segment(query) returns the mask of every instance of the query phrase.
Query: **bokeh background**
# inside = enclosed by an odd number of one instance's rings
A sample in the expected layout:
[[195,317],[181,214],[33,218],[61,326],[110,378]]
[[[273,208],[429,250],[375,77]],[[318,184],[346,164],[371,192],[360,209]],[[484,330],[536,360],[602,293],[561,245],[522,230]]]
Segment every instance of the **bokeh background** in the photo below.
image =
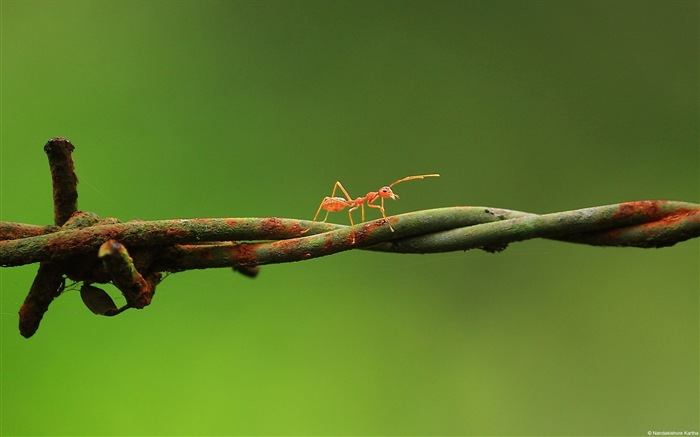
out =
[[[50,137],[65,136],[75,144],[80,208],[124,220],[205,217],[310,217],[338,179],[356,196],[408,175],[437,172],[443,177],[399,185],[400,200],[387,205],[390,214],[443,206],[481,205],[544,213],[632,200],[665,199],[699,202],[699,7],[696,1],[65,1],[2,1],[1,220],[48,225],[52,220],[51,184],[43,146]],[[699,246],[696,240],[657,250],[598,248],[548,241],[527,241],[496,255],[476,251],[420,256],[353,251],[300,263],[266,266],[254,281],[225,269],[176,273],[161,283],[151,307],[112,318],[96,317],[84,307],[75,288],[54,301],[37,334],[27,341],[17,332],[17,313],[38,266],[2,268],[2,435],[234,435],[239,434],[476,435],[645,435],[650,431],[698,431],[698,343]],[[347,223],[347,215],[338,212],[331,221]]]

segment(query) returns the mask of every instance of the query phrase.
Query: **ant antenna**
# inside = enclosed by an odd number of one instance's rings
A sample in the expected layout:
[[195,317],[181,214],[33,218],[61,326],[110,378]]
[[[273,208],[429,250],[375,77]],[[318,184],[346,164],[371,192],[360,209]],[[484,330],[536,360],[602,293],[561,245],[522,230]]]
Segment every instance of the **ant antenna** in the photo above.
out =
[[389,187],[393,187],[393,186],[402,182],[403,182],[416,179],[423,179],[427,177],[439,177],[439,174],[427,174],[425,175],[409,176],[398,180],[389,185]]

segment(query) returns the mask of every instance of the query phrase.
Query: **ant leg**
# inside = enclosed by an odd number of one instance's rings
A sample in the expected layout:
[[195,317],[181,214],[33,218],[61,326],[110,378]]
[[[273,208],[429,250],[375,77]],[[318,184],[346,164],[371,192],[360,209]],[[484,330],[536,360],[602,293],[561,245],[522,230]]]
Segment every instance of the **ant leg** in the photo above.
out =
[[[350,196],[339,181],[336,181],[333,187],[332,192],[330,197],[326,197],[320,204],[318,208],[310,226],[305,230],[301,231],[302,234],[306,233],[312,228],[316,221],[322,209],[326,209],[326,215],[324,219],[321,223],[326,223],[330,210],[328,207],[328,203],[329,199],[334,198],[336,191],[339,187],[346,197],[346,202],[350,202]],[[326,206],[326,208],[323,207]]]
[[[323,200],[319,206],[310,225],[307,229],[301,231],[302,235],[303,234],[307,232],[312,228],[316,221],[319,214],[323,207],[325,200],[325,199]],[[329,211],[327,211],[325,217],[323,221],[324,222],[327,220]]]
[[352,216],[352,212],[356,210],[359,206],[355,206],[348,209],[348,213],[349,219],[351,225],[352,233],[352,243],[354,244],[356,240],[355,239],[356,237],[354,227],[354,222]]
[[[350,208],[348,212],[351,227],[354,228],[354,222],[352,216],[352,212],[358,208],[358,202],[352,200],[349,194],[340,181],[336,181],[333,187],[332,192],[330,197],[325,197],[319,206],[309,228],[301,231],[300,233],[303,234],[309,231],[316,222],[319,214],[323,208],[327,211],[324,220],[320,223],[325,223],[330,212],[340,211],[346,208]],[[345,196],[345,198],[339,197],[335,197],[336,190],[340,189]],[[355,238],[354,229],[353,229],[352,242],[355,243]],[[364,217],[364,208],[363,210],[363,219]],[[363,206],[362,202],[359,206]]]
[[354,223],[352,216],[352,211],[357,208],[352,209],[352,208],[348,210],[348,213],[351,226],[352,234],[352,244],[355,244],[356,240],[356,234],[354,226],[355,226]]
[[344,194],[347,201],[349,202],[353,199],[351,197],[340,182],[341,181],[337,181],[335,182],[333,190],[330,197],[334,197],[337,188],[340,188],[343,193]]
[[379,209],[385,221],[389,227],[390,228],[391,232],[395,232],[392,226],[388,223],[388,219],[385,213],[384,204],[384,198],[381,198],[381,205],[377,205],[371,202],[368,202],[367,205],[369,207]]
[[[352,199],[348,192],[343,186],[340,181],[336,181],[333,191],[331,196],[333,196],[338,187],[344,194],[349,206],[351,205]],[[357,205],[349,208],[348,213],[350,223],[353,230],[352,237],[352,242],[354,245],[355,241],[354,222],[352,216],[352,212],[357,209]],[[363,222],[364,220],[364,209],[362,209],[363,213]]]
[[354,222],[352,216],[352,212],[353,210],[351,209],[349,210],[348,211],[349,218],[351,225],[351,227],[354,227]]

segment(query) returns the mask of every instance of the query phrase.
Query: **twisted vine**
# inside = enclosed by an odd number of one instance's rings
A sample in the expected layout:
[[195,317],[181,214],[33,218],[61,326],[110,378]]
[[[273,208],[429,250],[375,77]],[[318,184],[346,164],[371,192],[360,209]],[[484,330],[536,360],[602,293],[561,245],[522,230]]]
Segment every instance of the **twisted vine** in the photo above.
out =
[[[49,159],[54,191],[54,225],[42,226],[0,221],[0,266],[9,267],[39,262],[39,270],[19,313],[20,334],[28,338],[34,334],[50,304],[65,288],[66,279],[83,283],[80,292],[84,304],[97,315],[114,316],[129,308],[143,308],[149,304],[164,272],[221,267],[230,267],[248,277],[256,277],[260,265],[305,260],[352,249],[361,249],[399,253],[432,253],[479,248],[491,252],[503,251],[510,243],[535,238],[546,238],[575,243],[604,246],[665,247],[700,236],[700,204],[662,200],[628,202],[541,215],[498,208],[467,206],[423,210],[349,226],[280,218],[257,218],[187,219],[121,222],[113,218],[101,218],[90,212],[77,211],[77,180],[71,155],[75,147],[67,140],[57,136],[43,147]],[[126,304],[119,309],[109,295],[92,284],[112,282],[125,296]]]

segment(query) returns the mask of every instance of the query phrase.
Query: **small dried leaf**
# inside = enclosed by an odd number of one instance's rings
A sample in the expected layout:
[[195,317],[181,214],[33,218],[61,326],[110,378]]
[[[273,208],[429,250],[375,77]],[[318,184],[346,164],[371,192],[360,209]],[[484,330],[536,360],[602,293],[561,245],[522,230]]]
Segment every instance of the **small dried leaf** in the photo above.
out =
[[104,291],[96,287],[84,283],[80,290],[81,297],[85,305],[95,314],[100,315],[111,316],[119,313],[120,311],[110,296]]

